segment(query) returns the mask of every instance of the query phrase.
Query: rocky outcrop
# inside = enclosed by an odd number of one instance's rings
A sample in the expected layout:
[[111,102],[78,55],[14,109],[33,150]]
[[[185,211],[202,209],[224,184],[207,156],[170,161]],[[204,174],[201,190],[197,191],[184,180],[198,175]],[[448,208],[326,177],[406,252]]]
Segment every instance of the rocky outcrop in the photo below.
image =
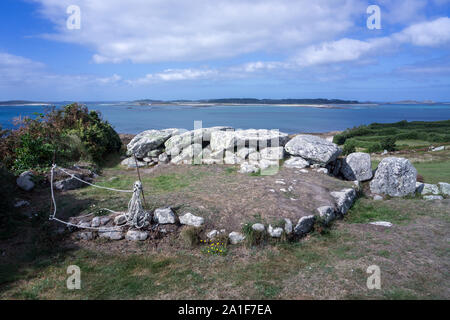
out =
[[138,158],[142,158],[148,155],[151,151],[159,148],[170,138],[174,135],[180,134],[181,130],[179,129],[172,129],[156,130],[148,130],[140,133],[133,138],[127,146],[127,155],[134,155]]
[[341,154],[342,150],[335,144],[319,137],[311,135],[298,135],[285,144],[285,148],[286,152],[294,156],[298,156],[304,159],[309,161],[311,163],[315,163],[324,166],[333,161]]
[[345,179],[352,181],[356,180],[361,181],[366,181],[371,179],[373,175],[372,174],[371,159],[370,154],[366,153],[356,152],[357,153],[352,153],[347,156],[342,162],[340,170]]
[[416,185],[417,171],[408,159],[392,157],[387,157],[382,160],[378,166],[374,177],[370,184],[371,192],[377,194],[383,194],[395,197],[400,197],[415,193]]
[[16,182],[19,188],[20,188],[25,191],[30,191],[35,187],[35,183],[33,181],[34,174],[30,171],[26,171],[22,173],[21,173],[17,179]]

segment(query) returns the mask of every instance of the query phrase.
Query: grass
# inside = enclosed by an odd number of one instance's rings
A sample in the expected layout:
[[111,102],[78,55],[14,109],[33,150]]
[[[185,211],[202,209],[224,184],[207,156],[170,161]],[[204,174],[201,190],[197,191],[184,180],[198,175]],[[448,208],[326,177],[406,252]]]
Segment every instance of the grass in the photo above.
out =
[[429,183],[435,184],[439,182],[450,182],[450,160],[445,161],[441,161],[437,162],[433,161],[429,162],[417,162],[413,163],[414,167],[417,169],[418,173],[424,177],[424,182]]
[[411,220],[408,212],[394,210],[382,204],[378,203],[374,203],[373,200],[365,199],[361,198],[358,199],[345,217],[345,221],[348,223],[366,223],[378,221],[388,221],[395,224],[404,224]]

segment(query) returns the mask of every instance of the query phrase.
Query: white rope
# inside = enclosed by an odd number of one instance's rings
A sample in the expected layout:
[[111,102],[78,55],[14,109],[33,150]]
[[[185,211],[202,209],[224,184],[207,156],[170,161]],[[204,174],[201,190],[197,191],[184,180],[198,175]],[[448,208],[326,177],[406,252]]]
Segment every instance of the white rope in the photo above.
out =
[[61,168],[60,168],[55,165],[53,165],[52,168],[53,171],[53,167],[61,171],[75,179],[81,182],[86,184],[97,188],[104,189],[112,191],[127,193],[132,193],[135,191],[133,190],[123,190],[106,187],[93,184],[83,180],[79,178],[73,174],[70,173]]
[[[139,229],[149,225],[149,212],[144,211],[140,197],[142,190],[142,185],[140,181],[135,182],[133,190],[122,190],[99,186],[89,183],[58,167],[54,164],[51,169],[51,179],[50,184],[52,201],[54,209],[50,215],[49,219],[57,221],[66,225],[78,228],[102,231],[104,232],[113,231],[120,231],[126,224]],[[133,193],[132,197],[128,204],[128,210],[125,216],[127,223],[122,226],[111,227],[107,228],[97,227],[90,227],[82,226],[61,220],[56,217],[57,208],[54,193],[53,183],[54,175],[54,169],[58,169],[68,175],[82,182],[97,188],[105,189],[118,192]],[[112,213],[118,214],[120,213],[106,208],[102,208],[98,210],[105,210]],[[91,215],[94,213],[90,213],[79,218],[83,218]]]

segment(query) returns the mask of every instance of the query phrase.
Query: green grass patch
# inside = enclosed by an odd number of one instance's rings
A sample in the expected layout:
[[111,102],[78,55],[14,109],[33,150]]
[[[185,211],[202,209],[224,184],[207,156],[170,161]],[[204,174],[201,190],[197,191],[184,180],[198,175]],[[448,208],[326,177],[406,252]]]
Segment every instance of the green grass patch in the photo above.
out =
[[414,167],[417,169],[418,173],[424,177],[424,182],[428,183],[435,184],[439,182],[450,182],[450,160],[439,162],[432,161],[430,162],[419,162],[413,163]]
[[374,203],[370,200],[361,198],[356,201],[354,205],[350,210],[345,217],[345,221],[348,223],[366,223],[378,221],[388,221],[395,224],[404,224],[410,220],[410,213],[393,210],[379,203]]

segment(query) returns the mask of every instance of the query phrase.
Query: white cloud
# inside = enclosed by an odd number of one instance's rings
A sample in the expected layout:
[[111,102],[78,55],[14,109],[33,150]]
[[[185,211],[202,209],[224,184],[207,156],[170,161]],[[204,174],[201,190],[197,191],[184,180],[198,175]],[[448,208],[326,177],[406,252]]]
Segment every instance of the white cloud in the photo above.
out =
[[[358,0],[228,0],[154,0],[150,1],[138,0],[115,0],[101,1],[79,0],[33,0],[41,4],[41,13],[57,25],[57,33],[46,36],[55,39],[90,46],[96,52],[93,56],[93,61],[97,63],[131,61],[137,63],[167,61],[196,61],[232,57],[257,51],[276,52],[284,52],[320,41],[330,40],[354,27],[353,19],[366,11],[362,1]],[[81,9],[81,30],[66,30],[66,9],[71,4],[79,5]]]
[[444,45],[450,42],[450,20],[447,16],[432,21],[419,23],[406,28],[399,32],[386,37],[372,38],[368,40],[360,40],[344,38],[336,41],[326,42],[316,45],[310,46],[300,51],[293,59],[299,66],[311,66],[316,65],[357,61],[368,56],[383,54],[395,50],[400,44],[411,44],[417,46],[435,46]]
[[163,82],[177,81],[190,80],[198,80],[211,78],[219,74],[217,70],[207,69],[204,70],[200,69],[167,69],[162,72],[158,73],[150,74],[146,74],[144,77],[132,80],[127,80],[126,83],[133,85],[139,85],[152,83]]

